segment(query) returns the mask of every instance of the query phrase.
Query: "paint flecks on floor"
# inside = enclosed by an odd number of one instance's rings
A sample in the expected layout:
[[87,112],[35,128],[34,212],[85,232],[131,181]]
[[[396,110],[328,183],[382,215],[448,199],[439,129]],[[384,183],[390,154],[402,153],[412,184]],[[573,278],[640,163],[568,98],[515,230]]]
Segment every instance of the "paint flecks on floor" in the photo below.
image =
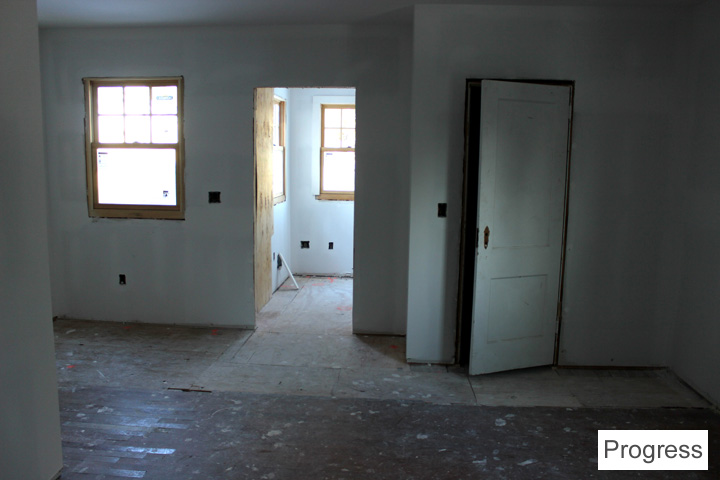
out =
[[[234,391],[361,398],[420,400],[438,404],[591,407],[708,407],[706,403],[666,371],[636,372],[632,375],[619,371],[600,372],[541,368],[471,377],[462,368],[433,365],[407,365],[404,337],[353,335],[350,315],[342,315],[338,308],[352,308],[352,278],[298,277],[299,291],[278,291],[257,317],[256,331],[218,328],[205,329],[163,325],[134,324],[121,326],[124,330],[119,335],[118,324],[61,320],[54,321],[57,358],[67,360],[57,362],[59,383],[171,389],[186,391]],[[322,284],[324,288],[304,288],[314,283]],[[74,364],[66,364],[71,355]]]
[[[60,389],[64,461],[63,480],[85,480],[116,477],[125,471],[124,478],[174,479],[249,479],[304,480],[327,478],[362,480],[473,478],[502,478],[516,480],[534,480],[538,478],[589,478],[597,476],[597,430],[618,428],[655,429],[709,429],[710,463],[707,478],[716,478],[720,464],[720,432],[713,427],[718,424],[718,414],[709,409],[590,409],[483,407],[369,399],[226,392],[203,393],[171,391],[161,394],[154,390],[105,387],[69,386]],[[705,478],[694,472],[653,472],[653,479],[672,480]],[[540,426],[546,431],[557,431],[559,419],[572,432],[546,437],[526,433]],[[495,419],[510,419],[502,430],[494,427]],[[240,404],[244,407],[236,412],[227,406]],[[358,412],[377,412],[372,415],[349,415]],[[172,423],[186,428],[168,428]],[[112,463],[105,461],[111,457],[118,459]],[[132,429],[143,424],[143,430]]]

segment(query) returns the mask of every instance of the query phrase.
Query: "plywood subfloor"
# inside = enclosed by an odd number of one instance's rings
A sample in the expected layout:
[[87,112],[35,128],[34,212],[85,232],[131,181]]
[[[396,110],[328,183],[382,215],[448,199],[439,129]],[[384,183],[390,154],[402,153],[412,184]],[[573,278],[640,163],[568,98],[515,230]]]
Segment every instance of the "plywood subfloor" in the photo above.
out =
[[[256,331],[62,320],[54,321],[65,465],[63,480],[130,478],[169,479],[421,479],[472,478],[525,479],[630,478],[697,479],[718,477],[720,416],[703,400],[665,370],[570,370],[539,368],[470,378],[463,369],[433,365],[406,365],[404,338],[351,335],[352,279],[303,277],[298,291],[282,287],[257,317]],[[650,478],[622,472],[598,476],[596,452],[597,430],[616,428],[651,429],[710,429],[711,441],[710,472],[654,472]]]
[[299,277],[300,290],[291,289],[288,282],[281,287],[257,316],[256,331],[218,328],[204,328],[59,320],[55,322],[58,373],[60,384],[183,389],[309,395],[350,398],[413,400],[439,404],[585,407],[706,407],[707,403],[665,370],[571,370],[539,368],[469,378],[464,369],[432,365],[408,365],[405,360],[405,337],[352,335],[352,278]]

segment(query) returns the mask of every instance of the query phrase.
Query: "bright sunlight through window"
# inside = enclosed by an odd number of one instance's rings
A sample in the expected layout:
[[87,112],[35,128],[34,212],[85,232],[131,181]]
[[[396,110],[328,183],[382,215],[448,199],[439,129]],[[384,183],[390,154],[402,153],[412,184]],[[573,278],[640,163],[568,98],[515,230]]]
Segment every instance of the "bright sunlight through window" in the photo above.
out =
[[322,105],[322,116],[321,165],[320,192],[319,199],[354,200],[355,180],[355,146],[356,140],[355,105]]
[[184,215],[182,108],[182,77],[138,79],[85,79],[87,101],[87,165],[90,215],[102,217],[153,218],[182,219]]

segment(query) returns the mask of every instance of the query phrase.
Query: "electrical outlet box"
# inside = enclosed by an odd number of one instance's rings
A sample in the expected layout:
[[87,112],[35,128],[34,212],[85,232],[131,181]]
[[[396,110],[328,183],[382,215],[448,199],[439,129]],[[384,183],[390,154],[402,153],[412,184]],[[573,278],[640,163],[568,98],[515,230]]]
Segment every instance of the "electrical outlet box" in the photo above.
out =
[[308,241],[301,241],[301,249],[309,249],[310,247],[310,242]]
[[209,199],[209,203],[221,203],[221,192],[217,191],[210,191],[208,199]]
[[126,275],[124,274],[119,274],[119,284],[122,285],[126,285]]
[[447,203],[438,203],[437,217],[441,218],[446,218],[447,216]]

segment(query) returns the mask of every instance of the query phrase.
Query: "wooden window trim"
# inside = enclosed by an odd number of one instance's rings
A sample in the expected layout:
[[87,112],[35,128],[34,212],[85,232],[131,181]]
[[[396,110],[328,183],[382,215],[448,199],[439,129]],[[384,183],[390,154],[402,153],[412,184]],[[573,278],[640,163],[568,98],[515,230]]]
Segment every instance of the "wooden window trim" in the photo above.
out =
[[[86,115],[85,119],[86,131],[86,172],[88,211],[90,217],[113,218],[162,219],[184,220],[185,205],[184,182],[184,78],[179,77],[156,77],[140,78],[98,77],[84,78]],[[97,103],[97,86],[163,86],[165,85],[176,85],[178,89],[177,109],[178,125],[178,143],[99,143],[96,107]],[[151,205],[103,204],[98,203],[98,190],[96,156],[98,148],[113,148],[174,149],[176,157],[176,206]]]
[[332,109],[355,109],[355,104],[321,104],[321,120],[320,124],[321,132],[320,165],[320,193],[314,197],[318,200],[327,200],[354,201],[355,197],[355,192],[337,191],[324,190],[324,180],[323,176],[324,168],[324,158],[326,152],[351,152],[355,153],[355,148],[325,148],[325,111],[327,108]]
[[323,193],[315,196],[316,200],[344,201],[354,201],[354,194],[340,193]]
[[[285,202],[287,198],[286,155],[286,101],[278,97],[275,97],[273,103],[279,105],[279,116],[281,120],[279,126],[279,146],[273,146],[274,151],[277,148],[282,149],[283,165],[282,177],[283,179],[283,184],[282,195],[274,196],[273,201],[273,205],[276,205]],[[274,171],[272,175],[276,175]]]

